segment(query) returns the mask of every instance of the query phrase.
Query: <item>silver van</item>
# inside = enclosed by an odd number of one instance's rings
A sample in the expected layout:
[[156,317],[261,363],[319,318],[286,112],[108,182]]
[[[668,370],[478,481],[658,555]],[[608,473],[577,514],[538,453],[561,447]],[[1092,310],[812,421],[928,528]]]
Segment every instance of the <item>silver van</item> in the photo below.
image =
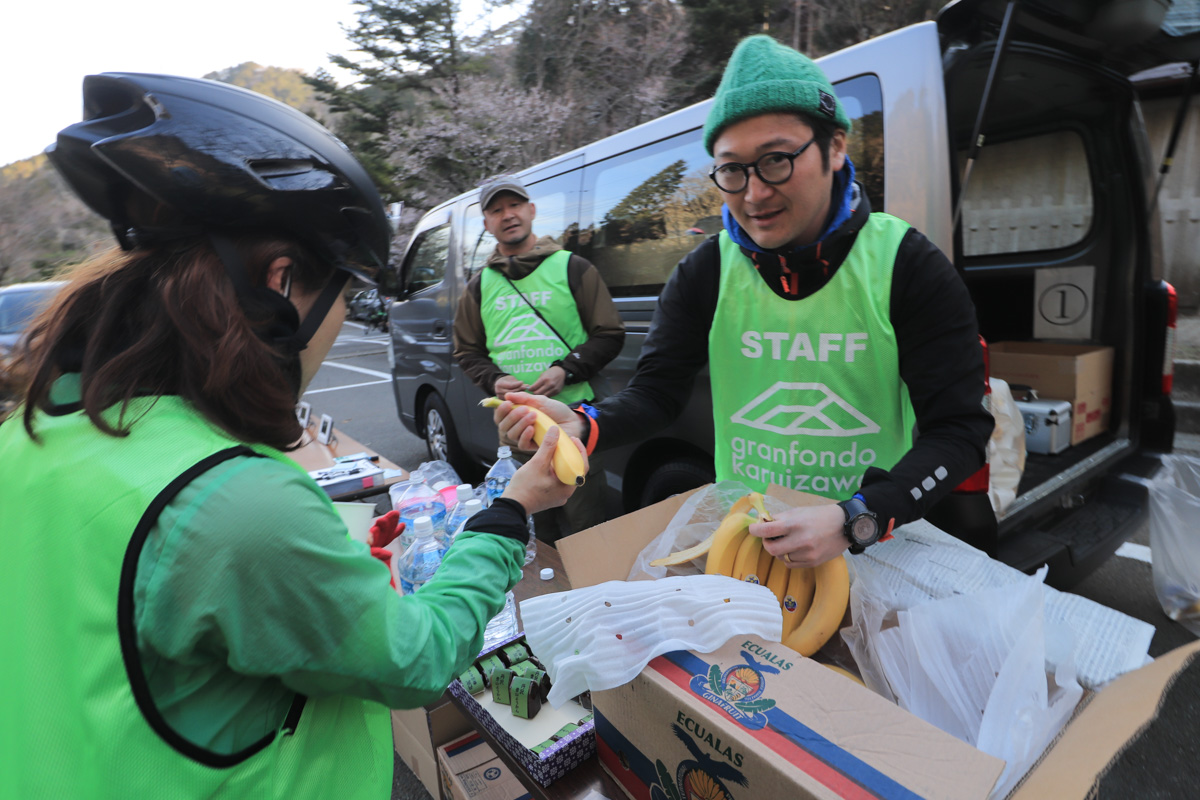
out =
[[[872,206],[909,221],[952,258],[974,298],[982,334],[989,342],[1052,339],[1114,348],[1112,408],[1108,430],[1057,455],[1029,454],[1016,500],[998,520],[986,496],[986,474],[942,502],[928,517],[939,526],[1020,569],[1050,564],[1050,582],[1068,586],[1104,561],[1146,519],[1146,491],[1124,475],[1151,473],[1174,439],[1168,332],[1175,312],[1173,290],[1160,279],[1160,256],[1151,198],[1155,168],[1129,74],[1160,63],[1194,59],[1200,50],[1200,0],[1112,0],[1083,3],[1066,0],[960,0],[945,7],[937,18],[864,42],[820,59],[854,124],[848,148]],[[604,373],[615,392],[631,378],[660,290],[679,258],[721,228],[721,196],[706,175],[711,163],[701,143],[705,101],[519,172],[539,209],[533,230],[588,258],[602,272],[628,329],[624,349]],[[458,297],[495,245],[484,229],[475,192],[449,199],[420,220],[400,267],[401,294],[390,310],[394,391],[400,420],[429,443],[430,451],[471,476],[494,458],[497,436],[490,412],[476,405],[483,395],[452,362],[452,325]],[[712,480],[712,404],[704,373],[679,421],[650,440],[604,454],[610,482],[627,511]],[[1036,317],[1048,275],[1081,275],[1083,316],[1058,336],[1048,336]]]

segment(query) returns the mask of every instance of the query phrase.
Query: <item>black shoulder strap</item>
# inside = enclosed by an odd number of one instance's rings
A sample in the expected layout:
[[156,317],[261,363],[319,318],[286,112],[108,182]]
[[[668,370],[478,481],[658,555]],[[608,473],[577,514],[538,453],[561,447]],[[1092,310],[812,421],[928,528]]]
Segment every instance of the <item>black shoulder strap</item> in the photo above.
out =
[[574,349],[573,345],[569,344],[566,340],[545,318],[503,271],[499,272],[534,313],[555,335],[568,349],[569,351]]

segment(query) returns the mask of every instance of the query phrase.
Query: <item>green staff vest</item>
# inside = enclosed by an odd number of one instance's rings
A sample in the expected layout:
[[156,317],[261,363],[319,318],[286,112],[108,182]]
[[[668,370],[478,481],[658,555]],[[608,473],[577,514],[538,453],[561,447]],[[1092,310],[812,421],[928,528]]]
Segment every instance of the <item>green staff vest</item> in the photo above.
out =
[[895,217],[875,212],[859,234],[850,253],[829,282],[812,296],[794,302],[777,296],[758,275],[753,263],[724,231],[720,234],[721,272],[718,304],[708,340],[715,429],[715,472],[718,480],[737,480],[760,492],[772,483],[825,497],[845,499],[857,491],[867,466],[890,469],[911,446],[916,417],[900,374],[895,334],[889,316],[892,270],[899,245],[909,225]]
[[[531,385],[553,362],[565,358],[570,351],[554,330],[575,348],[587,339],[568,279],[569,251],[561,250],[550,255],[528,276],[511,282],[496,268],[484,268],[481,278],[481,311],[490,356],[500,369]],[[568,404],[591,399],[595,395],[589,383],[566,384],[556,399]],[[539,318],[530,304],[537,308],[546,322]]]
[[[7,609],[0,631],[5,643],[3,692],[0,701],[0,762],[6,764],[2,781],[15,798],[97,798],[368,798],[386,800],[391,788],[393,760],[389,711],[378,704],[350,697],[298,698],[280,729],[237,755],[218,755],[190,744],[169,728],[152,703],[136,647],[134,576],[141,548],[163,507],[188,482],[225,458],[255,453],[210,426],[179,398],[135,399],[126,418],[135,421],[128,436],[119,439],[99,432],[82,412],[36,418],[41,445],[29,440],[18,413],[0,427],[0,480],[6,500],[0,506],[1,607]],[[300,468],[279,451],[260,447],[259,453]]]

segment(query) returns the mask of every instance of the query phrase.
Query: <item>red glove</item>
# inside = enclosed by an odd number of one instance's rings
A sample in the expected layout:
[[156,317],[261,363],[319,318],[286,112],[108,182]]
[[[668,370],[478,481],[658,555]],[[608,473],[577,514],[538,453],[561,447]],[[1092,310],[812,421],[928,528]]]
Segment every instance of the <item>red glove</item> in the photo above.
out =
[[[403,532],[406,524],[399,522],[399,511],[393,510],[375,520],[369,531],[368,539],[371,555],[383,562],[391,572],[390,562],[393,554],[384,548]],[[395,588],[394,577],[391,581],[391,586]]]
[[380,517],[375,519],[369,531],[368,544],[372,549],[385,547],[404,531],[405,525],[399,522],[399,511],[393,510]]

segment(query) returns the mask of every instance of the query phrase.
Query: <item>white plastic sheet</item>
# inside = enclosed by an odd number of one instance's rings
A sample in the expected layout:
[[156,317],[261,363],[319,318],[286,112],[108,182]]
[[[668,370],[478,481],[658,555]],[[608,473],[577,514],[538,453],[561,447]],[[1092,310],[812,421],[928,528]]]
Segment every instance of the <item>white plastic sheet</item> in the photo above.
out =
[[774,594],[765,587],[718,575],[675,576],[656,581],[614,581],[525,600],[519,605],[527,643],[546,667],[552,686],[547,699],[554,708],[586,690],[598,691],[619,686],[633,679],[653,657],[676,650],[714,651],[736,636],[755,635],[772,642],[781,641],[782,613]]

